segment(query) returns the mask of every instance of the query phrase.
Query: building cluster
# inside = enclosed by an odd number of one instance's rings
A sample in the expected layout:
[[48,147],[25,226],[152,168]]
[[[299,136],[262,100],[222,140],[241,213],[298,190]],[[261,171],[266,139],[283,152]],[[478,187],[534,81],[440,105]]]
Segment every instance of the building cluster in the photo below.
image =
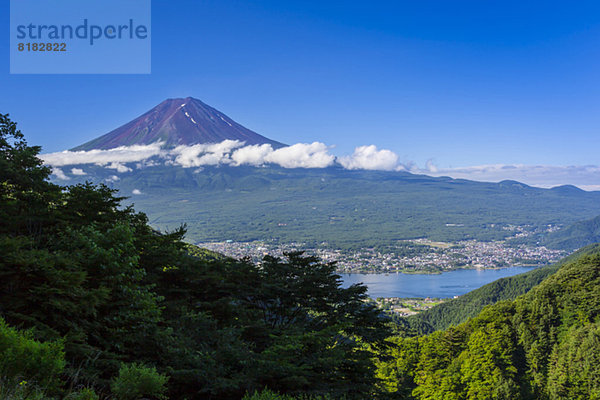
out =
[[[199,246],[236,258],[249,257],[255,262],[259,263],[265,255],[281,257],[287,252],[302,250],[308,254],[315,255],[325,262],[337,262],[339,273],[387,273],[394,272],[433,273],[465,268],[491,269],[513,266],[539,266],[549,264],[557,261],[566,255],[564,251],[548,249],[542,246],[530,246],[526,245],[510,246],[503,241],[482,242],[474,240],[468,240],[451,243],[435,242],[425,239],[416,239],[409,242],[420,247],[421,251],[407,252],[405,245],[401,252],[394,252],[394,246],[390,246],[383,251],[372,248],[364,248],[357,251],[346,251],[339,249],[329,248],[324,244],[310,250],[304,243],[277,243],[273,241],[236,242],[229,240],[221,242],[198,243]],[[427,246],[428,251],[422,251],[423,246]],[[523,234],[519,229],[516,234]]]

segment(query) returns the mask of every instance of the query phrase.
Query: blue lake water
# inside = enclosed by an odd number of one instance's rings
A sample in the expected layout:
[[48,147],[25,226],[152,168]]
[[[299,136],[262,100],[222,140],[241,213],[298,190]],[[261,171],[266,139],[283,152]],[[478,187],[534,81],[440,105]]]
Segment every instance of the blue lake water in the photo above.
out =
[[373,298],[382,297],[419,297],[446,298],[464,294],[498,279],[515,275],[529,271],[536,267],[509,267],[495,270],[479,270],[475,269],[451,271],[436,275],[408,274],[397,273],[387,274],[341,274],[344,288],[356,283],[363,283],[368,286],[368,295]]

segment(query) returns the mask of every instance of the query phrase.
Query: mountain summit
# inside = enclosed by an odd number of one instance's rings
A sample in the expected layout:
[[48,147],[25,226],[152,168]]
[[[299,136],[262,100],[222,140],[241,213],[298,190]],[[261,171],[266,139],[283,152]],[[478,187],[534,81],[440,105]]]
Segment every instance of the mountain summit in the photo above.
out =
[[149,144],[160,141],[165,143],[165,147],[174,147],[178,145],[189,145],[205,143],[217,143],[227,139],[243,141],[248,145],[261,144],[270,144],[275,148],[279,148],[285,145],[262,136],[248,129],[234,121],[223,113],[192,97],[185,98],[167,99],[146,113],[126,124],[100,137],[72,149],[77,150],[108,149],[121,146],[142,145]]

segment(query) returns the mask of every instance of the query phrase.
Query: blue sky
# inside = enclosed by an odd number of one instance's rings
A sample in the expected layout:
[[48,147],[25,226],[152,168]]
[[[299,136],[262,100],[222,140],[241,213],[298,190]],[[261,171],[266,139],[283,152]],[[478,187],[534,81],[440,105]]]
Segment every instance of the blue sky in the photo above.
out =
[[[600,2],[596,1],[453,1],[177,1],[153,0],[152,5],[152,73],[148,75],[9,75],[8,29],[4,29],[0,44],[0,110],[17,121],[31,144],[42,145],[46,153],[70,148],[118,127],[169,97],[197,97],[249,128],[275,140],[287,143],[320,141],[334,146],[334,154],[350,154],[356,146],[374,144],[397,153],[403,163],[412,161],[423,167],[431,159],[439,169],[487,164],[570,165],[598,165],[600,137]],[[9,23],[8,2],[1,2],[0,21],[7,28]]]

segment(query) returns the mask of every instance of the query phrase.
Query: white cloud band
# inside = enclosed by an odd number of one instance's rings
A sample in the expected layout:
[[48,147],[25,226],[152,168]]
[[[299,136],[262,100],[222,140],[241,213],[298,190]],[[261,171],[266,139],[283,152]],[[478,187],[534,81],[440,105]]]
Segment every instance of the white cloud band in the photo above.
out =
[[[267,164],[274,164],[286,168],[324,168],[338,164],[347,169],[354,170],[370,170],[405,171],[435,176],[442,176],[479,181],[497,182],[509,179],[540,187],[551,187],[568,184],[574,185],[586,190],[600,190],[600,166],[571,166],[511,165],[500,164],[449,168],[437,167],[430,159],[424,168],[418,168],[413,162],[399,163],[399,157],[394,152],[371,145],[356,147],[352,155],[337,157],[329,153],[330,147],[321,142],[307,143],[300,143],[274,150],[270,144],[245,146],[243,142],[235,140],[226,140],[220,143],[179,146],[173,149],[163,149],[160,143],[116,148],[108,150],[68,151],[40,155],[44,162],[53,167],[54,175],[63,180],[70,179],[59,167],[70,166],[80,166],[69,170],[73,176],[86,175],[82,165],[93,164],[113,169],[120,174],[132,171],[131,167],[142,168],[157,165],[177,165],[186,168],[223,165],[238,166],[242,165],[261,166]],[[119,179],[115,174],[111,179]],[[128,162],[136,165],[127,166]]]

